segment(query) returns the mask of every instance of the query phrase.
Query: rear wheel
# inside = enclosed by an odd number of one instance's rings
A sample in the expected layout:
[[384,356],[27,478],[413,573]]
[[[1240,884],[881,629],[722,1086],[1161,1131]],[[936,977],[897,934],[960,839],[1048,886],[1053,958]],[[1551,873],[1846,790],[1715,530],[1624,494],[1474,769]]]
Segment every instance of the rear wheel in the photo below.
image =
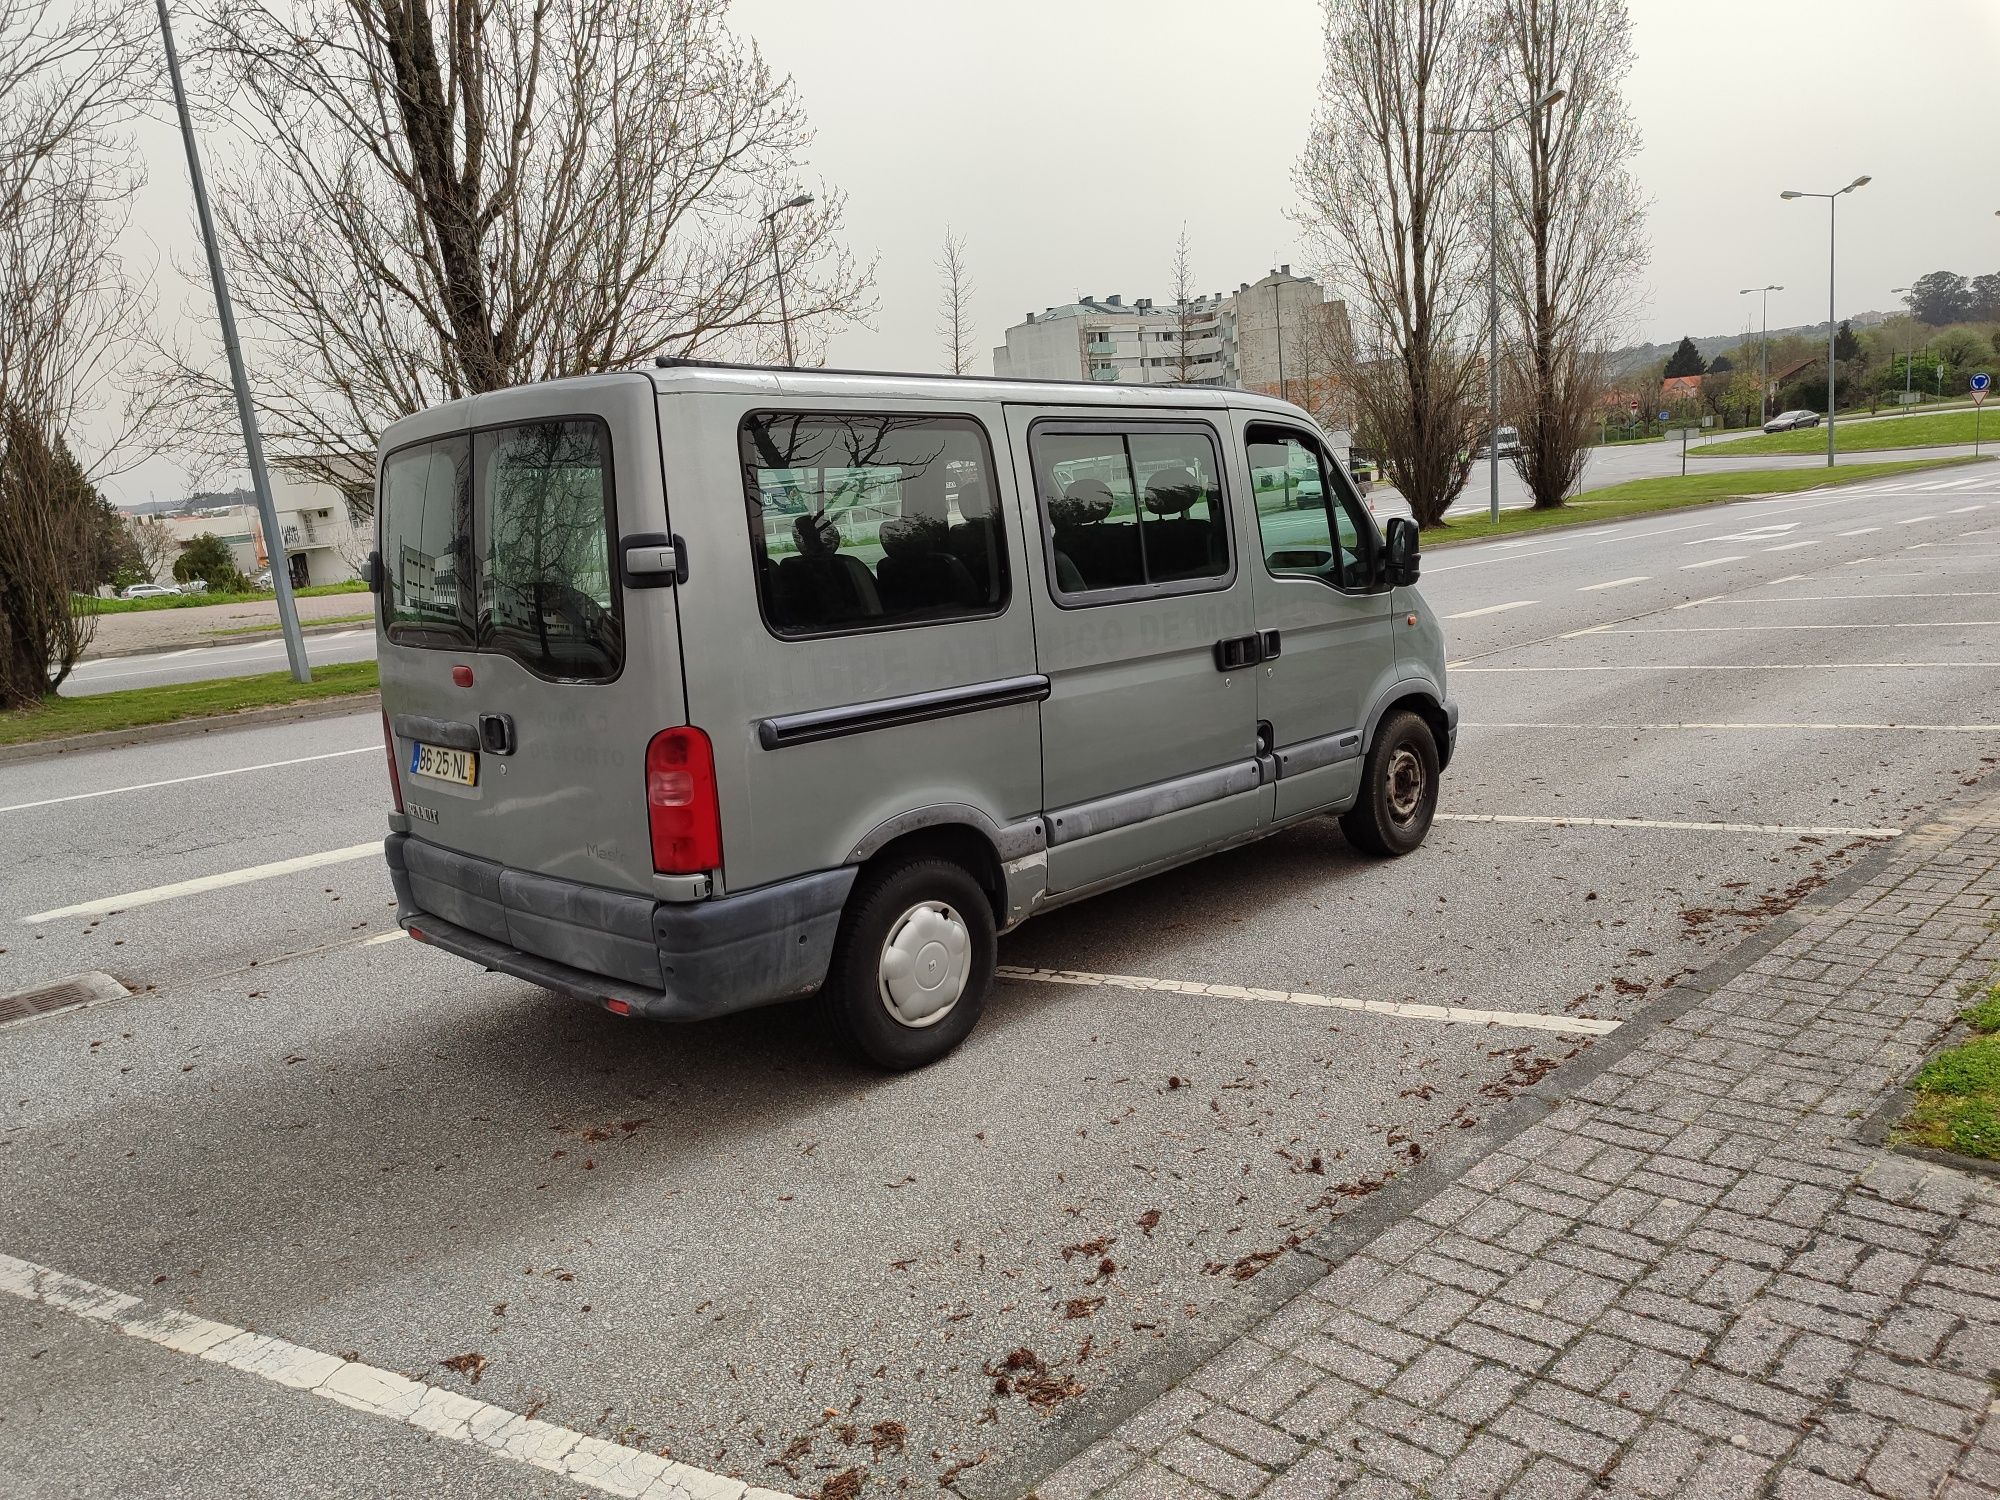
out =
[[1407,710],[1394,710],[1382,720],[1365,761],[1361,789],[1354,807],[1339,818],[1343,832],[1354,846],[1377,856],[1401,856],[1421,846],[1435,815],[1439,794],[1439,757],[1432,731],[1420,716]]
[[985,892],[961,865],[934,857],[895,862],[864,872],[852,893],[836,941],[821,1003],[838,1033],[864,1059],[883,1069],[905,1070],[929,1064],[953,1050],[975,1026],[991,988],[997,951],[993,914]]

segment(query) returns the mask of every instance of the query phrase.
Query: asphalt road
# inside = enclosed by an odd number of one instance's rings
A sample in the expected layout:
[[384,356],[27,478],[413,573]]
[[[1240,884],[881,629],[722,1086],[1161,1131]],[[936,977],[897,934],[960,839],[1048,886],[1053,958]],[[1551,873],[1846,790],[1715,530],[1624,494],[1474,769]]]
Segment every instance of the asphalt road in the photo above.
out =
[[[1270,1301],[1282,1251],[1486,1120],[1500,1103],[1589,1044],[1567,1026],[1620,1021],[2000,762],[2000,479],[1953,473],[1453,549],[1428,560],[1423,592],[1448,623],[1463,731],[1438,824],[1421,852],[1391,864],[1359,858],[1326,821],[1031,922],[1003,944],[1001,962],[1082,982],[1008,981],[968,1046],[924,1074],[885,1080],[843,1064],[791,1009],[680,1029],[625,1022],[394,938],[387,880],[373,851],[232,886],[213,877],[377,841],[386,791],[371,714],[0,767],[0,993],[96,968],[139,987],[129,999],[0,1028],[0,1292],[53,1268],[62,1307],[0,1294],[0,1492],[12,1496],[495,1496],[600,1493],[525,1462],[540,1427],[502,1454],[482,1436],[508,1412],[677,1461],[788,1493],[1017,1495]],[[387,1416],[300,1392],[285,1382],[313,1354],[389,1391]],[[440,1437],[441,1395],[396,1406],[399,1375],[497,1407]],[[198,1359],[168,1309],[287,1341],[234,1338]],[[43,914],[192,880],[182,894],[38,920]],[[1382,1003],[1376,1011],[1286,1002],[1273,991]],[[1091,982],[1090,975],[1175,980],[1178,993]],[[1503,1012],[1465,1025],[1404,1006]]]

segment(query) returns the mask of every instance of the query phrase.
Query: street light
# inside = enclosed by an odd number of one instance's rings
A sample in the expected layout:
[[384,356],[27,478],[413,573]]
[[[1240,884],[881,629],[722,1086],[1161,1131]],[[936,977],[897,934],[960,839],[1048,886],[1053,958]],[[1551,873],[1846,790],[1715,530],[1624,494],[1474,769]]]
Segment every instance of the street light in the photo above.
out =
[[776,220],[787,211],[807,207],[815,201],[811,194],[801,193],[763,215],[761,222],[770,228],[775,278],[780,305],[781,319],[787,368],[794,367],[795,360],[785,296],[778,233]]
[[1760,325],[1760,358],[1761,368],[1760,393],[1760,427],[1768,418],[1768,292],[1772,290],[1784,290],[1782,285],[1775,284],[1757,288],[1743,289],[1738,295],[1762,294],[1762,309]]
[[1497,281],[1498,230],[1497,219],[1498,131],[1556,104],[1566,96],[1566,90],[1556,89],[1509,117],[1479,126],[1431,126],[1431,133],[1442,135],[1486,134],[1489,144],[1489,401],[1487,441],[1489,461],[1489,509],[1491,521],[1497,525],[1500,513],[1498,486],[1499,461],[1498,446],[1499,383]]
[[1837,198],[1866,185],[1873,179],[1867,175],[1862,175],[1834,193],[1813,193],[1788,190],[1781,191],[1781,198],[1787,201],[1802,198],[1822,198],[1829,202],[1829,306],[1827,426],[1827,467],[1833,467],[1835,462],[1835,409],[1836,405],[1835,344],[1836,339],[1834,266],[1835,240],[1835,210]]
[[[1912,393],[1911,388],[1911,375],[1914,349],[1913,344],[1905,354],[1906,376],[1906,384],[1905,395],[1907,399]],[[1912,292],[1912,287],[1891,288],[1892,294],[1908,294]],[[1905,406],[1913,403],[1906,399]],[[1909,301],[1906,295],[1906,303]]]

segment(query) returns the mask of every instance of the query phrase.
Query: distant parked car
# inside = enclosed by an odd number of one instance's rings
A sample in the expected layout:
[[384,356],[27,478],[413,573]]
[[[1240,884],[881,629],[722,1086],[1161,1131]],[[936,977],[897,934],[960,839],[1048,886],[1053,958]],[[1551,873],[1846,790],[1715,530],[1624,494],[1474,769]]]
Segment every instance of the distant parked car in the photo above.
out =
[[1762,432],[1773,433],[1790,431],[1818,426],[1822,419],[1819,413],[1807,410],[1794,410],[1779,413],[1763,424]]
[[[1497,450],[1500,457],[1516,457],[1520,451],[1520,440],[1517,428],[1513,426],[1501,426],[1496,430]],[[1477,459],[1487,457],[1487,443],[1482,439],[1474,455]]]
[[179,586],[151,583],[129,585],[122,593],[120,597],[130,600],[172,596],[179,597],[183,591]]
[[270,590],[274,587],[272,575],[269,570],[265,570],[256,576],[252,581],[254,588],[258,590]]

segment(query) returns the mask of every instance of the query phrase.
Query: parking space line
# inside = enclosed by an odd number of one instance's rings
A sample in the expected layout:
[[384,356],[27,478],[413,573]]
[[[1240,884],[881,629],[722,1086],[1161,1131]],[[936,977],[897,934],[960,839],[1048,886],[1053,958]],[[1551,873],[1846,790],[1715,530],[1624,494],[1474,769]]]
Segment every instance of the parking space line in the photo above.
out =
[[1270,1002],[1354,1011],[1454,1024],[1531,1029],[1597,1037],[1608,1034],[1622,1024],[1614,1020],[1414,1003],[1377,1001],[1267,988],[1001,965],[995,970],[998,978],[1012,982],[1058,984]]
[[0,1253],[0,1292],[81,1318],[167,1350],[224,1367],[369,1415],[383,1418],[532,1467],[608,1495],[683,1500],[791,1500],[789,1496],[632,1447],[598,1438],[338,1354],[326,1353],[155,1303],[27,1261]]
[[1830,630],[1853,630],[1875,628],[1920,629],[1939,632],[1962,628],[2000,626],[2000,620],[1969,620],[1942,622],[1887,622],[1855,621],[1835,623],[1780,623],[1739,626],[1676,627],[1666,626],[1637,629],[1618,629],[1610,624],[1571,634],[1604,633],[1639,635],[1657,633],[1758,633],[1779,631]]
[[1712,602],[1719,599],[1730,603],[1754,605],[1807,602],[1845,602],[1858,599],[1875,599],[1879,600],[1937,598],[2000,597],[2000,590],[1976,590],[1968,591],[1905,592],[1899,593],[1845,593],[1841,595],[1805,595],[1758,598],[1742,596],[1712,596],[1707,600],[1697,600],[1690,603]]
[[367,753],[381,753],[381,746],[365,746],[360,748],[293,758],[248,766],[208,772],[21,803],[0,806],[0,813],[26,810],[130,792],[153,789]]
[[1531,606],[1539,602],[1535,600],[1518,600],[1506,603],[1463,611],[1445,616],[1449,620],[1461,620],[1500,613]]
[[1847,538],[1879,532],[1882,528],[1874,526],[1865,526],[1837,534],[1841,538]]
[[1895,524],[1902,525],[1916,524],[1937,519],[1936,515],[1921,515],[1901,519]]
[[1885,840],[1901,836],[1903,829],[1890,827],[1806,826],[1717,821],[1693,821],[1582,817],[1555,815],[1523,815],[1444,813],[1435,814],[1437,821],[1515,825],[1560,826],[1680,831],[1758,833],[1790,836],[1805,835],[1845,837]]
[[38,924],[78,916],[97,915],[156,903],[211,890],[242,885],[382,853],[383,843],[376,841],[187,880],[44,911],[19,919],[25,924]]
[[1462,674],[1522,674],[1536,672],[1578,672],[1660,671],[1667,672],[1796,670],[1889,669],[1899,670],[1929,669],[2000,668],[2000,662],[1975,661],[1969,662],[1918,661],[1910,662],[1722,663],[1657,664],[1651,663],[1583,665],[1473,666],[1457,666],[1452,669]]
[[1466,721],[1464,727],[1471,729],[1513,729],[1573,732],[1587,730],[1597,731],[1728,730],[1759,732],[1785,730],[1839,732],[1868,731],[1895,731],[2000,734],[2000,724],[1869,723],[1851,722],[1757,722],[1741,721],[1636,723],[1523,721]]
[[1726,595],[1707,596],[1687,601],[1671,607],[1675,610],[1682,610],[1728,598],[1727,594]]
[[1651,575],[1635,575],[1580,587],[1577,592],[1595,592],[1608,590],[1643,581],[1648,581]]
[[[1768,553],[1786,552],[1816,545],[1820,545],[1823,539],[1806,539],[1786,543],[1763,549]],[[1774,582],[1793,581],[1790,579],[1781,579]]]
[[1683,565],[1681,570],[1692,570],[1706,568],[1737,561],[1744,560],[1745,555],[1738,554],[1721,556]]

